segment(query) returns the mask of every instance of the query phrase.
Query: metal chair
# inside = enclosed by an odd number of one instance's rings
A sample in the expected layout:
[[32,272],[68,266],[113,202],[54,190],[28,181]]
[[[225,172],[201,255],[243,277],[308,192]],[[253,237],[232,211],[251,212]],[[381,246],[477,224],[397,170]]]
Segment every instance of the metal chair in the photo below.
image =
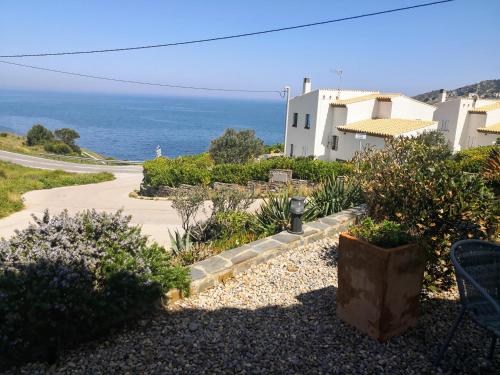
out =
[[440,362],[449,344],[466,313],[479,325],[488,331],[492,336],[488,357],[492,361],[497,338],[500,334],[500,245],[480,240],[463,240],[454,243],[451,249],[451,259],[454,266],[462,307],[458,317],[449,332],[435,360],[436,366]]

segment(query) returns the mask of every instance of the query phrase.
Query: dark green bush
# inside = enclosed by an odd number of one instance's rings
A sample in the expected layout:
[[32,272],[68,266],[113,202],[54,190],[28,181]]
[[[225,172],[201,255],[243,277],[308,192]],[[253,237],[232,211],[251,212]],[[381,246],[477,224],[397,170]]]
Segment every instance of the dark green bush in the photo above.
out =
[[182,184],[195,185],[208,185],[210,182],[210,169],[213,163],[205,153],[202,157],[180,157],[175,159],[171,159],[162,157],[147,161],[143,163],[144,176],[143,183],[154,187],[163,186],[177,187]]
[[385,248],[392,248],[411,243],[412,239],[407,233],[403,231],[400,224],[389,220],[385,220],[380,223],[376,223],[370,218],[365,218],[360,224],[350,227],[348,233],[355,237],[363,240],[377,246]]
[[0,363],[6,364],[28,360],[53,360],[56,353],[64,347],[102,334],[115,325],[153,308],[164,292],[175,287],[187,292],[189,285],[187,269],[173,266],[167,252],[156,244],[148,245],[146,236],[141,235],[140,228],[130,226],[130,217],[123,217],[121,213],[109,214],[87,211],[70,218],[66,212],[50,218],[48,212],[27,229],[19,232],[8,241],[0,240]]
[[498,208],[498,203],[480,175],[466,175],[453,161],[446,157],[450,152],[445,144],[430,145],[420,139],[401,138],[387,141],[384,150],[368,150],[360,154],[355,161],[357,167],[355,176],[360,182],[370,215],[377,221],[390,220],[400,223],[404,230],[418,237],[426,253],[427,261],[425,283],[428,288],[449,288],[454,282],[449,252],[452,243],[458,240],[470,238],[489,239],[489,231],[494,230],[498,220],[494,213]]
[[72,148],[68,145],[65,143],[61,141],[49,141],[44,144],[44,150],[50,153],[59,154],[69,154],[73,152]]
[[229,163],[233,163],[240,164],[245,163],[255,158],[263,153],[263,141],[255,136],[255,130],[244,130],[238,131],[234,129],[226,129],[222,136],[216,139],[212,140],[209,150],[210,155],[216,164]]
[[8,133],[4,132],[1,132],[0,135],[0,137],[4,137],[2,138],[8,137]]
[[27,136],[27,140],[26,142],[28,146],[42,145],[49,141],[53,140],[54,136],[52,132],[40,124],[36,124],[28,131]]
[[233,183],[237,184],[244,185],[251,179],[251,174],[250,169],[247,164],[220,164],[214,166],[211,172],[211,179],[212,183],[214,182],[229,183]]
[[67,128],[63,128],[61,129],[56,129],[54,132],[54,136],[59,140],[69,146],[73,152],[80,153],[80,147],[75,143],[76,139],[80,138],[80,134],[73,129]]

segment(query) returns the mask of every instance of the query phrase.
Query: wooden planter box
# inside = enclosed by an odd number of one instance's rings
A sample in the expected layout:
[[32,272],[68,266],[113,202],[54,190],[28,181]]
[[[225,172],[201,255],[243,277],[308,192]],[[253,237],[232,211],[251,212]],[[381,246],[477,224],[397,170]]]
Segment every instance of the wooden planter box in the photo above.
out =
[[338,283],[336,310],[339,318],[375,339],[383,341],[401,333],[411,326],[415,325],[418,319],[420,311],[420,296],[422,285],[425,262],[423,254],[416,244],[411,244],[389,249],[382,248],[351,236],[346,233],[342,233],[339,238]]

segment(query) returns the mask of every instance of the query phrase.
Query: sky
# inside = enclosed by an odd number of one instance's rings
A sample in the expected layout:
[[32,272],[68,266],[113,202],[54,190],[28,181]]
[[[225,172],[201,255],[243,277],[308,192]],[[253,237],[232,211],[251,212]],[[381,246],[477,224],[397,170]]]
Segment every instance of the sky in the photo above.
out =
[[[482,80],[500,78],[500,0],[456,0],[455,2],[396,13],[290,31],[210,43],[115,53],[51,57],[10,58],[5,60],[55,69],[123,79],[187,85],[264,90],[280,90],[286,85],[292,86],[292,96],[300,93],[303,77],[310,77],[314,88],[336,87],[399,92],[412,95],[440,88],[451,89]],[[259,0],[245,1],[223,0],[156,0],[116,0],[112,1],[90,0],[57,1],[52,0],[1,0],[0,5],[0,55],[111,48],[164,43],[241,33],[313,22],[423,3],[431,0],[309,0]],[[0,89],[114,93],[137,95],[207,95],[277,99],[277,94],[245,94],[211,93],[177,89],[149,87],[72,77],[0,64]],[[343,71],[341,82],[336,72],[337,68]]]

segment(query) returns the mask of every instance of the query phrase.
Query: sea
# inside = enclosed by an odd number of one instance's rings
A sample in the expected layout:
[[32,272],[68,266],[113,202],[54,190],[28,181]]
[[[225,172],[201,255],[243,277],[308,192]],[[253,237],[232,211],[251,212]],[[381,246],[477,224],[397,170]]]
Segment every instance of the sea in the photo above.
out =
[[60,128],[73,128],[81,135],[77,142],[80,146],[104,155],[123,160],[141,161],[153,158],[159,144],[163,156],[173,157],[200,153],[208,150],[211,140],[221,135],[226,128],[245,129],[253,129],[266,144],[282,143],[284,135],[285,100],[272,100],[153,96],[136,96],[97,94],[11,91],[0,91],[0,130],[24,134],[35,124],[39,123],[52,130]]

